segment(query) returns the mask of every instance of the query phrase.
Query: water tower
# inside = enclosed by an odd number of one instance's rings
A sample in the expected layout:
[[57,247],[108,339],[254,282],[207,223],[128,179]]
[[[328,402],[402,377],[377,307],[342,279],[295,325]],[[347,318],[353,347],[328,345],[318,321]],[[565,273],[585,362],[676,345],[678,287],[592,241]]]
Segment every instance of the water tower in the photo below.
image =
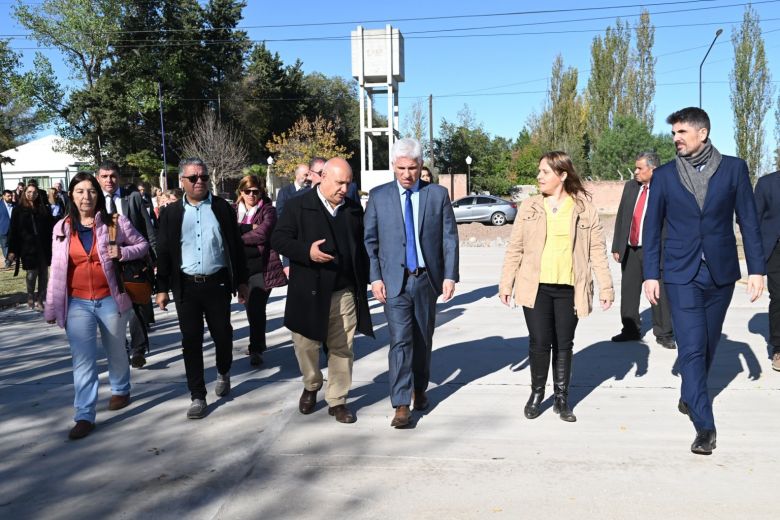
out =
[[[391,181],[394,177],[389,165],[384,169],[374,169],[375,144],[386,139],[388,157],[395,139],[399,137],[398,84],[404,81],[404,50],[403,37],[399,30],[388,25],[383,29],[366,30],[361,26],[351,33],[352,73],[359,85],[360,133],[361,189],[366,192],[378,185]],[[387,95],[387,126],[375,126],[374,116],[375,97],[379,95]]]

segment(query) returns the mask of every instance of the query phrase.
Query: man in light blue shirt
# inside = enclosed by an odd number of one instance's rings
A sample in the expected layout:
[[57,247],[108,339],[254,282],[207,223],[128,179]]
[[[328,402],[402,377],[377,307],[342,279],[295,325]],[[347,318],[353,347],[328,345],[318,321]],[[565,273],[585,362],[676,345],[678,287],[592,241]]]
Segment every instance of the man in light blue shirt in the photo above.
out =
[[190,275],[211,275],[226,267],[225,254],[222,235],[219,228],[219,224],[212,209],[212,198],[210,192],[204,200],[194,203],[185,195],[183,199],[184,213],[182,224],[181,246],[182,256],[181,268],[184,273]]

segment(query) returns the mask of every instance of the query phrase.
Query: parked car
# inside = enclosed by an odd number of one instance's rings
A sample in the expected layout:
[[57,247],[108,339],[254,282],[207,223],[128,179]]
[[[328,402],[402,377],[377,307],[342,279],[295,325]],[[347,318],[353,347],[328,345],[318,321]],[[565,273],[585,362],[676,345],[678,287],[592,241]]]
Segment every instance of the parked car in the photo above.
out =
[[478,222],[489,223],[496,226],[501,226],[508,222],[514,222],[517,212],[517,207],[516,203],[504,200],[498,197],[490,195],[477,195],[473,196],[469,196],[456,200],[452,204],[453,209],[457,223]]

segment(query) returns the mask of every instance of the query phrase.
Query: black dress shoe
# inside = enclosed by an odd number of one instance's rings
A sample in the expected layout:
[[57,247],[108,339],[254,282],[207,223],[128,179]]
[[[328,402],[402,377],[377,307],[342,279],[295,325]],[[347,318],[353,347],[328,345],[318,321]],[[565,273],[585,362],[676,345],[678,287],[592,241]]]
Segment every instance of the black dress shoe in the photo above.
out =
[[299,409],[300,413],[305,414],[311,414],[314,410],[316,403],[316,396],[319,389],[311,391],[304,389],[300,397],[299,402]]
[[618,342],[637,341],[641,339],[640,333],[632,333],[624,331],[619,334],[611,338],[611,342]]
[[716,431],[703,429],[698,432],[694,441],[691,446],[691,451],[696,454],[705,455],[710,455],[716,447]]
[[679,399],[678,404],[678,411],[681,413],[685,415],[690,416],[689,411],[689,409],[686,403],[681,399]]
[[660,338],[656,338],[656,343],[664,348],[669,349],[676,349],[676,345],[674,339],[669,337],[662,337]]
[[429,401],[427,395],[425,391],[419,391],[415,390],[413,398],[413,409],[416,411],[424,411],[428,409],[429,405]]
[[345,405],[338,405],[334,407],[329,407],[329,415],[334,416],[337,421],[343,423],[355,423],[355,418],[349,409],[347,409]]

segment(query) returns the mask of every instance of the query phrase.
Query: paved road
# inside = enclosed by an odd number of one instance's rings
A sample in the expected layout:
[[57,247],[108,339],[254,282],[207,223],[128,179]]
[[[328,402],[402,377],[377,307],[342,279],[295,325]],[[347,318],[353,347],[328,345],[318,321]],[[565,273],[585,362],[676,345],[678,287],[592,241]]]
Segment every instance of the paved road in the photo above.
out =
[[358,338],[351,404],[359,420],[350,426],[334,422],[321,402],[317,413],[304,417],[296,411],[301,387],[288,331],[282,328],[283,291],[273,294],[269,308],[270,349],[260,370],[252,369],[243,353],[248,340],[245,316],[237,303],[233,308],[236,333],[232,394],[220,400],[212,394],[215,376],[213,348],[207,343],[210,414],[202,422],[185,419],[188,398],[174,312],[158,313],[149,365],[133,372],[133,403],[119,412],[107,412],[108,386],[101,386],[97,429],[83,441],[65,439],[72,422],[72,384],[67,344],[63,332],[42,322],[39,314],[21,309],[0,312],[0,517],[5,518],[185,518],[189,519],[326,518],[348,515],[352,518],[536,518],[546,514],[564,518],[775,518],[779,458],[776,440],[780,431],[780,374],[771,370],[766,353],[767,299],[749,305],[742,285],[737,288],[710,382],[719,429],[718,448],[712,457],[693,456],[688,450],[694,432],[688,420],[675,410],[680,379],[673,374],[674,353],[657,347],[648,332],[646,343],[613,344],[606,340],[620,329],[617,306],[581,321],[576,336],[572,398],[579,421],[569,425],[548,410],[532,422],[521,415],[529,391],[528,338],[520,310],[502,307],[495,295],[503,248],[463,248],[461,281],[455,300],[439,306],[430,395],[434,406],[408,430],[392,430],[387,383],[387,329],[381,309],[373,302],[377,340]]

